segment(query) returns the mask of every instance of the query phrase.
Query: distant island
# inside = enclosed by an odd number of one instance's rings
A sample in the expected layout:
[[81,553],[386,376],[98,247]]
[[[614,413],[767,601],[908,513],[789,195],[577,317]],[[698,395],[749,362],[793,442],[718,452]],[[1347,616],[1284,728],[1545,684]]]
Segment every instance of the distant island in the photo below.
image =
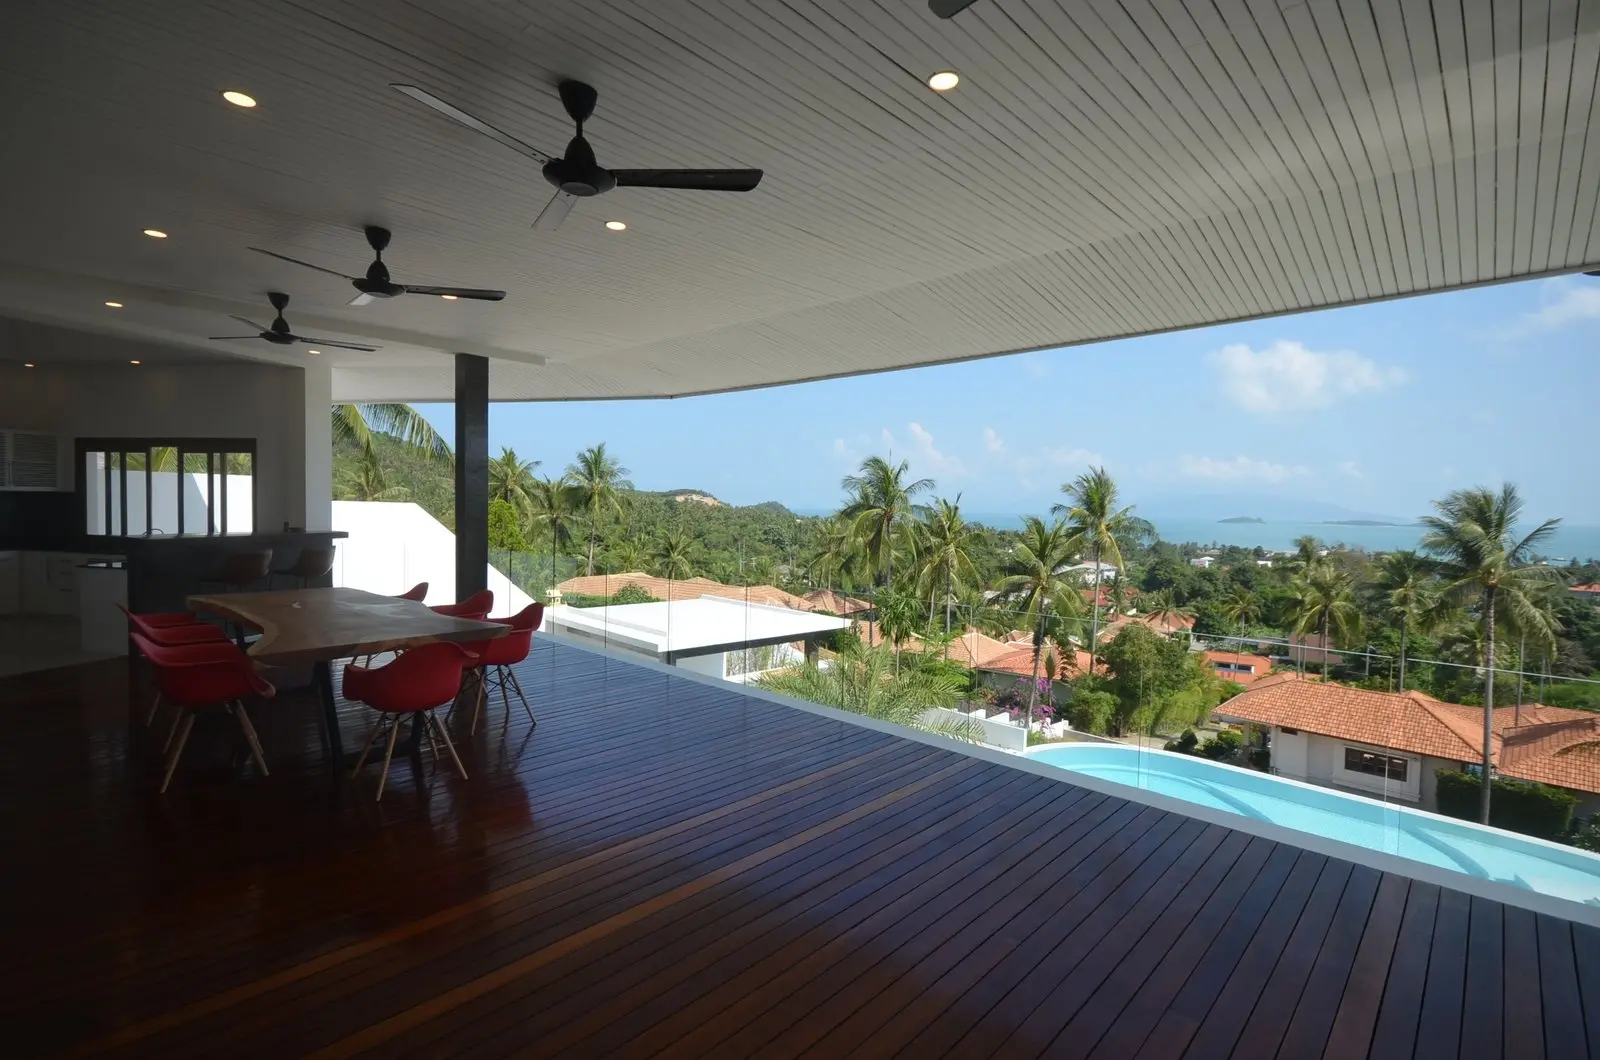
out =
[[1259,517],[1245,516],[1236,516],[1219,520],[1220,523],[1229,524],[1260,524],[1265,523],[1265,519]]

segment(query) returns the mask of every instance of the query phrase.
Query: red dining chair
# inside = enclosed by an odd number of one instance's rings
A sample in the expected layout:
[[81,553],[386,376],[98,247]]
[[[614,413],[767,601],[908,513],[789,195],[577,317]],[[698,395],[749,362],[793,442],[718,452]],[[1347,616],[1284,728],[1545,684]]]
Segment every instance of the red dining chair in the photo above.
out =
[[178,647],[158,645],[136,632],[131,635],[135,645],[153,664],[157,684],[163,698],[183,711],[177,730],[177,740],[169,752],[160,792],[165,793],[187,741],[198,710],[220,705],[236,718],[262,776],[270,775],[257,736],[245,710],[244,699],[252,695],[270,699],[275,693],[274,687],[256,674],[250,659],[230,643]]
[[468,644],[467,648],[478,656],[476,661],[467,665],[466,670],[477,682],[476,697],[469,733],[475,735],[476,728],[491,682],[500,692],[509,718],[509,689],[517,694],[534,728],[538,724],[512,668],[526,660],[531,648],[532,636],[542,623],[545,605],[533,603],[514,616],[487,620],[510,626],[512,631],[501,637]]
[[425,600],[429,589],[429,583],[425,581],[418,584],[406,592],[398,595],[397,599],[401,599],[419,602]]
[[[116,606],[123,612],[131,627],[131,632],[136,632],[155,644],[174,647],[192,645],[232,644],[224,630],[199,620],[187,612],[172,612],[135,614],[119,602]],[[162,703],[162,695],[158,687],[143,721],[146,728],[152,725]]]
[[430,609],[443,616],[480,620],[486,617],[493,606],[494,598],[493,591],[485,589],[474,593],[456,604],[436,605]]
[[388,740],[376,800],[381,800],[400,727],[406,715],[419,715],[431,742],[435,732],[441,738],[460,776],[467,780],[467,774],[445,729],[433,715],[434,709],[454,702],[461,683],[463,666],[476,657],[459,643],[435,642],[411,649],[382,667],[371,669],[354,664],[346,665],[342,689],[345,698],[365,703],[383,716],[370,732],[351,777],[357,776],[380,733],[387,728]]

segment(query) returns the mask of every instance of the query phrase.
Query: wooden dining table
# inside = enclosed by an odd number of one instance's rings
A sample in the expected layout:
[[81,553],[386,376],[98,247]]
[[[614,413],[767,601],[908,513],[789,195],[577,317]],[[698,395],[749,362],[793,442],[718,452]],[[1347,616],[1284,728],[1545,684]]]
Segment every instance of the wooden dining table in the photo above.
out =
[[[328,753],[336,768],[345,761],[332,679],[332,664],[336,660],[383,653],[435,642],[477,642],[505,636],[510,629],[504,624],[442,616],[422,603],[349,588],[312,588],[299,590],[191,595],[185,602],[191,611],[219,616],[260,632],[247,651],[251,658],[262,664],[280,666],[310,665],[323,707]],[[414,724],[413,747],[421,731]]]

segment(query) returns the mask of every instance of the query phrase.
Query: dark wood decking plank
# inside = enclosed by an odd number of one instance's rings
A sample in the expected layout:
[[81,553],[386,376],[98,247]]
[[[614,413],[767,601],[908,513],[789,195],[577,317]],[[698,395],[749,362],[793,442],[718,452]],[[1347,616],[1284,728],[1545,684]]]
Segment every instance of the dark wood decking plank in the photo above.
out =
[[1588,1044],[1575,961],[1572,924],[1540,913],[1537,917],[1538,948],[1540,964],[1539,995],[1543,1010],[1544,1034],[1547,1055],[1557,1058],[1582,1057],[1588,1054]]
[[1460,1035],[1463,1023],[1468,946],[1470,934],[1471,899],[1460,891],[1441,890],[1417,1030],[1417,1057],[1456,1060],[1459,1054]]
[[1541,965],[1536,913],[1523,909],[1508,906],[1503,908],[1504,938],[1504,1045],[1501,1054],[1535,1059],[1545,1056],[1543,1007],[1541,1001]]
[[1416,1049],[1417,1033],[1427,977],[1429,958],[1438,910],[1440,888],[1436,885],[1413,881],[1395,944],[1369,1054],[1370,1060],[1398,1060],[1412,1057]]
[[1359,938],[1359,944],[1346,979],[1339,985],[1337,1009],[1328,1033],[1323,1055],[1326,1060],[1363,1055],[1369,1051],[1410,893],[1411,880],[1385,872]]
[[1503,909],[1498,904],[1474,897],[1471,901],[1471,908],[1460,1041],[1460,1060],[1475,1060],[1501,1056],[1503,1042],[1504,962]]
[[[1286,1056],[1316,1056],[1324,1050],[1354,962],[1365,939],[1365,928],[1381,887],[1388,876],[1359,866],[1354,872],[1307,979],[1279,1049]],[[1402,887],[1398,892],[1398,908],[1403,905],[1404,891]],[[1395,901],[1395,891],[1389,893],[1391,902]],[[1398,912],[1393,923],[1398,924]]]
[[1577,973],[1590,1060],[1600,1060],[1600,928],[1579,924],[1571,925],[1574,959]]

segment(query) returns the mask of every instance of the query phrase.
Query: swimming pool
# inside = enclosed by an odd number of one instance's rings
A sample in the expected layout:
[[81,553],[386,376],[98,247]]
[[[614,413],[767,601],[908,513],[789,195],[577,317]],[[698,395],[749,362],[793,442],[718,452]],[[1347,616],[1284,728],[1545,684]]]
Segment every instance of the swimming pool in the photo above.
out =
[[1389,803],[1184,755],[1115,744],[1081,743],[1034,748],[1028,757],[1066,771],[1100,778],[1315,835],[1560,898],[1600,906],[1600,855]]

